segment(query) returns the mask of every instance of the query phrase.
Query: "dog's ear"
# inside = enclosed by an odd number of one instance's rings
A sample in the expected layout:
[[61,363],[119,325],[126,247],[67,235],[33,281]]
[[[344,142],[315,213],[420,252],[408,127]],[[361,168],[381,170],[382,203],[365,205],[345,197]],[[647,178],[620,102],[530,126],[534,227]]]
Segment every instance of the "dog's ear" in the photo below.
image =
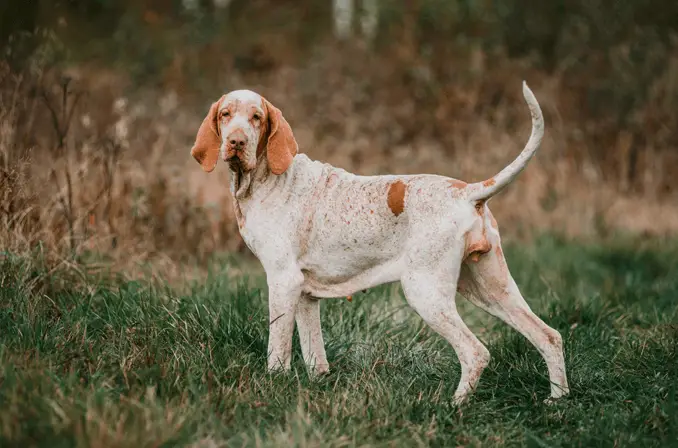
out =
[[281,111],[271,104],[268,100],[264,99],[263,101],[267,112],[269,133],[267,143],[267,159],[269,167],[272,173],[276,175],[282,174],[287,170],[298,151],[298,145],[295,139],[291,128],[289,124],[282,115]]
[[194,145],[191,150],[191,154],[201,166],[204,171],[209,173],[214,170],[217,163],[221,141],[219,134],[219,128],[217,123],[218,119],[218,107],[224,97],[223,95],[218,101],[212,104],[207,115],[203,121],[198,131]]

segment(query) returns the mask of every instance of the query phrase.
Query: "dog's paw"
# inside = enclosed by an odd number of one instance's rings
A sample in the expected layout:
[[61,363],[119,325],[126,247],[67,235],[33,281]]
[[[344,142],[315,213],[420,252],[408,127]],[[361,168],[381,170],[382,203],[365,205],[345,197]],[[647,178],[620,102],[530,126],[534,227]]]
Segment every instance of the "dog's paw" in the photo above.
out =
[[289,366],[285,366],[280,364],[281,363],[269,363],[268,367],[267,368],[267,373],[270,375],[280,375],[288,373],[291,369]]
[[309,377],[314,378],[318,378],[326,376],[330,374],[329,364],[322,364],[318,365],[306,365]]
[[566,384],[564,387],[558,388],[554,391],[553,390],[550,396],[543,401],[545,405],[550,405],[554,404],[563,398],[568,396],[570,392],[569,388]]
[[455,406],[460,407],[465,404],[469,401],[469,394],[465,394],[463,395],[458,395],[460,396],[455,395],[452,400],[452,404]]
[[543,403],[547,406],[551,406],[556,404],[562,400],[567,395],[562,395],[557,397],[551,396],[543,400]]
[[328,366],[324,366],[320,367],[316,367],[311,370],[312,375],[316,377],[320,377],[329,375],[330,374],[330,370]]

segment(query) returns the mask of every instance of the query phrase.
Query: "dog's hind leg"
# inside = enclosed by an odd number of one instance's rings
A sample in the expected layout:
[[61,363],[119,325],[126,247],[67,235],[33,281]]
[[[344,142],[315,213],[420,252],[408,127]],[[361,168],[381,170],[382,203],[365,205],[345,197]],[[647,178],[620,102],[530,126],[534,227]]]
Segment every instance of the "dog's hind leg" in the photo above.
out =
[[559,332],[545,324],[539,317],[534,314],[522,296],[508,269],[502,250],[496,227],[489,237],[492,247],[491,251],[480,256],[476,262],[468,257],[462,266],[458,284],[459,293],[474,304],[494,316],[498,317],[523,335],[535,346],[546,362],[551,384],[551,400],[569,394],[569,389],[565,367],[562,338]]
[[459,359],[461,366],[461,377],[454,395],[455,402],[461,403],[474,391],[482,372],[489,363],[490,355],[486,348],[469,329],[463,321],[457,311],[455,301],[456,282],[459,271],[459,262],[461,255],[455,255],[456,263],[447,264],[431,270],[432,266],[420,269],[409,269],[401,280],[402,287],[409,304],[435,332],[439,334],[451,344]]

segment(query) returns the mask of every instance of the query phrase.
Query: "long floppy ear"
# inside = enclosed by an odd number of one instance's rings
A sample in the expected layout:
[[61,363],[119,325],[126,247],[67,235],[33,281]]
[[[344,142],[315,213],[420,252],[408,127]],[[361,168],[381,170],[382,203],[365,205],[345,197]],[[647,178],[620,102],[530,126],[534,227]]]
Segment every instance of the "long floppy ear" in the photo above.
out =
[[281,111],[271,104],[268,100],[264,99],[264,104],[266,108],[269,122],[269,134],[267,144],[267,159],[269,167],[272,173],[276,175],[282,174],[287,170],[298,151],[298,145],[295,139],[291,128],[289,124],[282,115]]
[[209,173],[214,170],[217,163],[221,141],[219,134],[219,129],[217,125],[217,119],[218,107],[224,97],[223,95],[218,101],[212,104],[207,115],[203,121],[197,133],[196,140],[194,145],[191,150],[191,154],[201,166],[204,171]]

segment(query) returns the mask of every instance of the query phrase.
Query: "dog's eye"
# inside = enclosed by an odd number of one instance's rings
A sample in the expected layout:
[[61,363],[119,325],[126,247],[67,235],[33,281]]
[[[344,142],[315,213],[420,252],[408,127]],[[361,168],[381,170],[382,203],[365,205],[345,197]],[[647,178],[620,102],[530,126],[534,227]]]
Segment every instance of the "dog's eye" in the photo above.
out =
[[228,110],[224,110],[221,112],[221,116],[222,118],[224,117],[228,117],[230,116],[230,112]]
[[252,118],[256,121],[260,121],[261,120],[261,116],[259,114],[255,113]]

